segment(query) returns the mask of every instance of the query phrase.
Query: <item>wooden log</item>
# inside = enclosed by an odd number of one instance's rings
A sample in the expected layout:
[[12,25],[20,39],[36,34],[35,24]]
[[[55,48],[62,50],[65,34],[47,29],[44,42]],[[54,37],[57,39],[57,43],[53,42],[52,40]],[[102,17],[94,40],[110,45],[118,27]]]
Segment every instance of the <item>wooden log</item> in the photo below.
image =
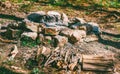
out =
[[114,61],[113,55],[105,55],[107,56],[103,55],[83,55],[82,58],[82,69],[84,70],[88,70],[101,71],[113,71],[113,67],[114,65],[113,61]]
[[110,66],[110,67],[101,66],[97,65],[89,64],[83,63],[83,70],[87,70],[100,71],[113,71],[113,67]]

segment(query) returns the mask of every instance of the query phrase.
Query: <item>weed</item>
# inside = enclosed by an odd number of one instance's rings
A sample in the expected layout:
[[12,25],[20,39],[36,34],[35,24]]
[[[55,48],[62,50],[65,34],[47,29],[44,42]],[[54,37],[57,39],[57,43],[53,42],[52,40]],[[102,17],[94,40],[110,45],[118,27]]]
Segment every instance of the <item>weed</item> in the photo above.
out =
[[107,49],[108,51],[109,47],[108,44],[107,46],[106,44],[105,49]]
[[36,41],[30,38],[30,37],[25,36],[20,39],[21,40],[21,44],[22,46],[26,46],[31,48],[36,46],[37,45]]
[[33,74],[39,74],[40,72],[38,68],[33,68],[32,73]]
[[30,73],[33,74],[44,74],[46,73],[42,72],[37,68],[33,68],[32,72]]

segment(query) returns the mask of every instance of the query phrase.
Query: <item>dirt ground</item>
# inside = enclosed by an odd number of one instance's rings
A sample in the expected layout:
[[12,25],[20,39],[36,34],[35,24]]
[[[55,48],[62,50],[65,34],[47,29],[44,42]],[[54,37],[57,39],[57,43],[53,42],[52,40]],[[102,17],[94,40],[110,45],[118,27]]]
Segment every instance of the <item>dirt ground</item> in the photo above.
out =
[[[85,19],[87,21],[92,21],[97,23],[101,25],[100,26],[102,31],[101,37],[103,38],[96,41],[90,42],[86,43],[86,42],[76,44],[76,45],[67,44],[67,45],[65,46],[67,50],[68,46],[69,48],[79,49],[81,54],[115,54],[115,72],[118,72],[118,74],[120,73],[120,22],[119,15],[116,16],[116,13],[112,13],[104,11],[99,11],[97,10],[92,12],[89,10],[77,9],[66,7],[59,7],[47,6],[43,6],[39,9],[45,11],[53,10],[66,13],[68,16],[70,18],[78,16]],[[31,71],[31,69],[29,70],[25,64],[26,61],[24,61],[30,57],[34,57],[35,56],[35,52],[33,52],[37,50],[37,47],[34,47],[32,48],[20,46],[18,42],[18,48],[19,52],[15,58],[14,62],[7,62],[7,67],[9,69],[15,71],[15,70],[10,67],[13,65],[19,67],[21,67],[26,73],[30,71]],[[12,9],[0,7],[0,24],[5,25],[6,25],[11,22],[18,21],[24,20],[22,19],[25,18],[28,13],[15,10],[16,9]],[[3,63],[6,63],[5,60],[7,59],[9,52],[10,54],[10,49],[12,48],[14,44],[10,43],[11,44],[5,43],[0,42],[0,64],[2,68],[3,64]],[[83,74],[107,74],[104,72],[92,72],[88,71],[90,72],[83,72]],[[55,70],[56,69],[49,69],[48,67],[47,71],[45,67],[43,70],[45,70],[47,74],[48,73],[54,74]],[[36,7],[34,6],[32,11],[38,11],[38,9],[33,9]],[[63,71],[60,71],[60,73],[57,72],[57,74],[63,74]],[[5,72],[4,74],[9,74],[10,72],[9,73]],[[1,73],[1,69],[0,71]],[[13,74],[12,72],[11,74]],[[6,64],[5,65],[6,67]]]

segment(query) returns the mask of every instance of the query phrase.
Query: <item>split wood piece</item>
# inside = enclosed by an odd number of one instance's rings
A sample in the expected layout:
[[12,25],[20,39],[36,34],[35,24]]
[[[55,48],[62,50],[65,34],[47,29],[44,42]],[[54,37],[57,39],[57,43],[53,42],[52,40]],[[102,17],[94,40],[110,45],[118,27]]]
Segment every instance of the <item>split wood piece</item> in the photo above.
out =
[[82,58],[82,68],[83,70],[87,70],[100,71],[113,71],[113,67],[114,65],[113,61],[114,61],[113,55],[83,55]]
[[15,44],[14,47],[12,51],[11,50],[9,59],[10,60],[14,59],[18,52],[19,52],[17,46]]

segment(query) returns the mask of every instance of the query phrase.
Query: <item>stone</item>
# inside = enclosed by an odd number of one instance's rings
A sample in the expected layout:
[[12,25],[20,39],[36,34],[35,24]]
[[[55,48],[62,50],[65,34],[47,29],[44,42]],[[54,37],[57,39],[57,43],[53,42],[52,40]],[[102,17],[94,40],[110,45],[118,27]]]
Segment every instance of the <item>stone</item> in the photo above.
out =
[[21,34],[21,37],[26,37],[24,36],[29,37],[32,38],[30,39],[36,40],[37,36],[37,33],[35,32],[25,32]]
[[25,27],[33,32],[37,32],[37,33],[42,31],[43,29],[44,27],[45,29],[45,24],[41,23],[35,23],[30,21],[26,19],[24,20],[25,24]]
[[26,28],[34,32],[38,32],[38,25],[36,25],[32,22],[26,22],[25,27],[26,25]]
[[62,36],[58,35],[54,37],[55,45],[56,46],[62,47],[68,42],[68,38],[64,36]]
[[96,34],[100,34],[101,31],[100,30],[99,24],[92,22],[88,22],[86,25],[88,33],[89,32],[94,32]]
[[78,42],[83,40],[81,39],[85,37],[86,37],[86,32],[82,30],[74,30],[74,31],[70,37],[69,36],[70,43],[74,43],[73,44]]
[[60,33],[60,35],[67,36],[65,37],[70,37],[72,35],[73,31],[72,29],[66,28],[64,29],[62,29]]
[[40,42],[43,42],[44,40],[44,35],[43,34],[39,34],[39,38]]
[[68,26],[68,22],[69,22],[68,16],[64,13],[62,13],[62,21],[63,25]]
[[58,35],[59,33],[59,29],[58,31],[57,27],[46,27],[44,30],[44,34],[47,35]]
[[52,43],[53,41],[52,42],[52,37],[50,36],[45,36],[44,39],[43,43],[47,45]]
[[58,22],[61,18],[61,14],[55,11],[48,11],[47,14],[49,16],[54,16],[56,18],[55,22]]
[[39,12],[34,12],[28,15],[27,18],[29,20],[33,22],[40,23],[44,23],[46,15],[47,14],[43,11],[37,11]]
[[48,56],[51,52],[51,49],[44,46],[43,45],[41,54],[46,55],[44,56]]
[[86,23],[86,21],[82,18],[76,17],[75,19],[74,17],[73,23],[70,27],[74,29],[78,29]]
[[55,11],[48,11],[46,17],[45,22],[43,22],[47,25],[46,26],[50,27],[53,26],[51,27],[58,25],[56,24],[61,24],[61,14]]

